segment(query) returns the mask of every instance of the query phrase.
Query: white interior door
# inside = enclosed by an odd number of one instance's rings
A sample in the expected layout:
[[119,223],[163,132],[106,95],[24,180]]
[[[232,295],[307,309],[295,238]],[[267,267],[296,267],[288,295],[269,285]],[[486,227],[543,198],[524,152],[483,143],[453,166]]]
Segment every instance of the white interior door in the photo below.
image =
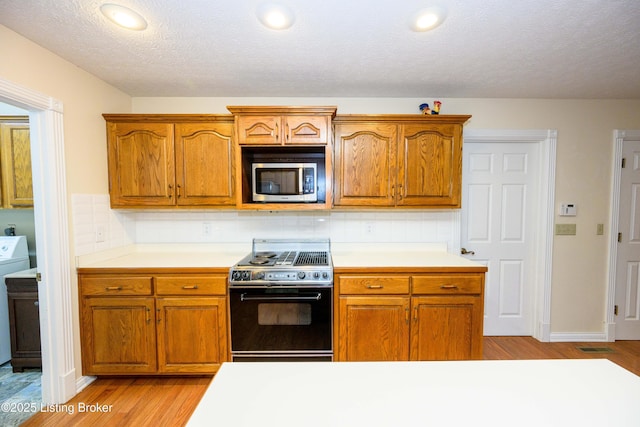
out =
[[464,144],[463,157],[463,186],[461,246],[474,253],[465,256],[488,266],[485,290],[485,306],[484,335],[533,335],[534,322],[533,317],[534,296],[533,291],[535,246],[534,229],[536,222],[536,206],[538,202],[539,144],[526,142],[483,142]]
[[615,319],[615,338],[623,340],[640,340],[640,334],[640,141],[624,141],[622,156],[625,161],[625,167],[621,169],[620,182],[620,196],[618,230],[620,234],[617,250],[615,303],[618,310]]

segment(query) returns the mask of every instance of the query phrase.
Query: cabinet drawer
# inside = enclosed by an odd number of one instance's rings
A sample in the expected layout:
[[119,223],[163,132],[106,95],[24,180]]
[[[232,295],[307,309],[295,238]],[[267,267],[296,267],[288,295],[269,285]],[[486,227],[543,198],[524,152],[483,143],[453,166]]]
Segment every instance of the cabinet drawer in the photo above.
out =
[[412,294],[480,294],[482,290],[482,276],[460,275],[431,275],[427,276],[412,276]]
[[81,289],[81,294],[86,296],[89,295],[112,295],[116,296],[129,295],[152,295],[152,278],[146,276],[142,277],[138,276],[134,277],[118,276],[104,276],[102,277],[83,277],[80,279]]
[[409,276],[391,276],[387,275],[375,276],[359,276],[339,276],[339,290],[340,294],[409,294]]
[[158,295],[225,295],[227,286],[227,276],[199,276],[195,277],[187,276],[178,276],[156,277],[156,289]]

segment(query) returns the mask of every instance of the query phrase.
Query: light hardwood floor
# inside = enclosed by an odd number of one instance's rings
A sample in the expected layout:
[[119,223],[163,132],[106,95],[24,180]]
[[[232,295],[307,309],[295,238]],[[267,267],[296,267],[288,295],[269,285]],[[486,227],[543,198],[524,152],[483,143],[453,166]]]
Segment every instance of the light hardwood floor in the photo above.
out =
[[[57,412],[37,413],[25,422],[21,426],[137,426],[184,426],[211,381],[211,377],[192,377],[169,378],[154,377],[150,378],[99,378],[66,404],[66,408],[74,408],[74,414],[64,411],[64,404]],[[536,359],[562,359],[607,358],[640,376],[640,341],[620,341],[612,343],[541,343],[531,337],[484,337],[484,360]],[[81,405],[106,405],[108,412],[77,412]],[[608,348],[613,352],[607,353],[587,353],[580,351],[577,347]]]

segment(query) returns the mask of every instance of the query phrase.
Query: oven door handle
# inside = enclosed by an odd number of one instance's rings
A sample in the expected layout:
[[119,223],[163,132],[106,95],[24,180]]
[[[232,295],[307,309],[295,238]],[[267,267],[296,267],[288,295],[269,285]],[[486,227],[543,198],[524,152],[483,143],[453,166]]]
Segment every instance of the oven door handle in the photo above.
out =
[[322,295],[319,291],[318,293],[306,296],[291,296],[281,295],[265,296],[247,295],[246,293],[242,293],[240,297],[240,301],[321,301]]

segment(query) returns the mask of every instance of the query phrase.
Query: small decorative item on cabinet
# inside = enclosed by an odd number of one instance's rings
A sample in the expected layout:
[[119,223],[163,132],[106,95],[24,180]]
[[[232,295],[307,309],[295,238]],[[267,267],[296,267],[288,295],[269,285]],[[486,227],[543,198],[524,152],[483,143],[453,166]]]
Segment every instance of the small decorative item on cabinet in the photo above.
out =
[[424,103],[419,106],[420,111],[425,115],[438,115],[440,111],[441,105],[442,104],[440,101],[436,100],[433,104],[434,106],[432,110],[427,103]]

